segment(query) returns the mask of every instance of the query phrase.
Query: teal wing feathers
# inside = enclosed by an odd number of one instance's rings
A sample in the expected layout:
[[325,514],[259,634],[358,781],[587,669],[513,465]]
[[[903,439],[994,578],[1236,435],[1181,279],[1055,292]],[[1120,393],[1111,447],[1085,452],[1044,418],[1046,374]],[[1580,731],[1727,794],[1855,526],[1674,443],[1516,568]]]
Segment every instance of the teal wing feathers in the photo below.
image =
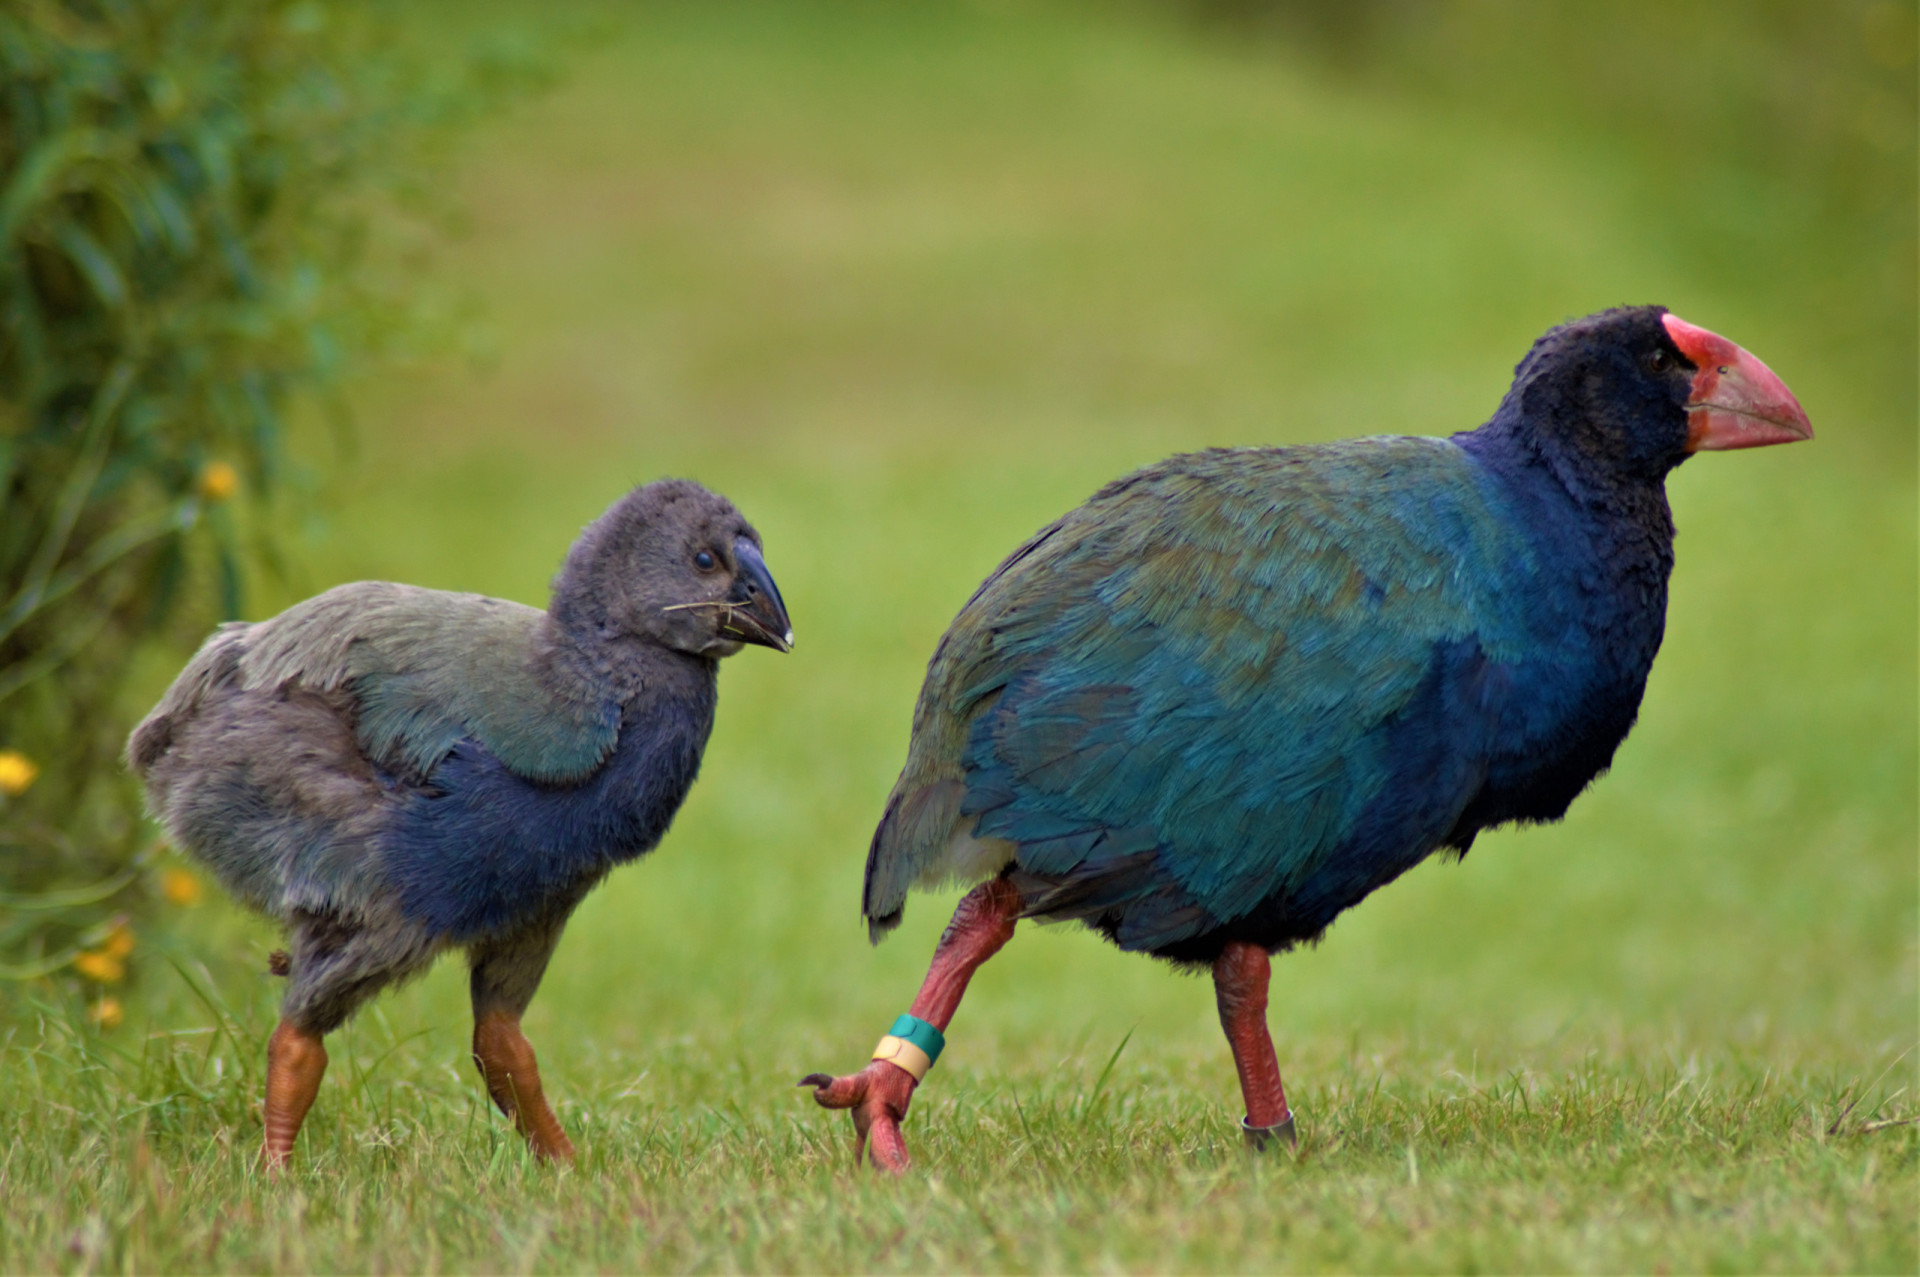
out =
[[1215,452],[1175,458],[1119,481],[1021,547],[967,604],[936,652],[917,708],[910,754],[870,853],[865,911],[879,932],[896,920],[908,888],[1015,863],[1083,913],[1126,900],[1152,900],[1122,944],[1146,949],[1195,934],[1320,874],[1393,777],[1386,726],[1430,685],[1437,660],[1468,648],[1495,663],[1525,646],[1502,582],[1524,578],[1528,547],[1488,505],[1494,499],[1468,458],[1444,440],[1373,439],[1315,448]]
[[574,783],[596,771],[617,744],[620,708],[542,658],[543,611],[505,600],[378,582],[361,582],[327,591],[241,633],[237,674],[247,688],[276,687],[292,681],[319,690],[346,689],[357,702],[356,736],[365,755],[384,766],[425,776],[464,736],[476,740],[519,776],[545,783]]

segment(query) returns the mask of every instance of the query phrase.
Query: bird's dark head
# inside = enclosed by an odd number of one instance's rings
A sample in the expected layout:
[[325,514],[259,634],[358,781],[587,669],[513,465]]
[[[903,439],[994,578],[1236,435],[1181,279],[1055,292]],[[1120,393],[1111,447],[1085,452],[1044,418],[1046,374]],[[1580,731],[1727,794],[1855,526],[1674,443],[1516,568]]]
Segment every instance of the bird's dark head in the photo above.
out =
[[697,655],[724,658],[753,643],[789,652],[794,637],[784,603],[763,559],[759,535],[728,500],[689,480],[662,480],[634,489],[588,527],[574,545],[555,581],[550,612],[563,629],[587,640],[648,642]]
[[1728,340],[1682,320],[1659,306],[1615,308],[1555,327],[1539,339],[1519,366],[1500,415],[1531,434],[1542,451],[1604,474],[1657,480],[1694,452],[1760,446],[1810,438],[1813,430],[1795,397],[1765,364]]

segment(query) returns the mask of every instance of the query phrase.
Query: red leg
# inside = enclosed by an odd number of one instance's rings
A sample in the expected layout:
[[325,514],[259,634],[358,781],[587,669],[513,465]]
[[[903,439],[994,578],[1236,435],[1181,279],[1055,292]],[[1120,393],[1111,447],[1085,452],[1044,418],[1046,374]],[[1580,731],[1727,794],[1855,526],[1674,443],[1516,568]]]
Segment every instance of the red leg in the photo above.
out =
[[1220,1021],[1233,1053],[1246,1107],[1242,1125],[1250,1144],[1261,1149],[1276,1137],[1294,1143],[1292,1116],[1285,1099],[1278,1062],[1266,1022],[1270,969],[1269,955],[1257,945],[1231,941],[1214,964],[1213,970]]
[[269,1041],[269,1062],[264,1109],[264,1161],[270,1173],[280,1171],[286,1164],[303,1121],[314,1100],[328,1062],[321,1036],[282,1020]]
[[[1023,903],[1019,893],[1006,880],[997,878],[975,888],[963,898],[936,949],[928,974],[909,1012],[944,1032],[951,1022],[973,973],[1011,938]],[[903,1172],[911,1162],[899,1128],[918,1084],[909,1072],[887,1061],[874,1060],[856,1074],[837,1077],[813,1073],[800,1083],[815,1088],[815,1100],[825,1108],[852,1109],[857,1163],[871,1140],[873,1164],[889,1172]]]
[[513,1121],[539,1158],[573,1161],[574,1148],[544,1098],[534,1051],[520,1030],[519,1018],[508,1011],[490,1010],[475,1020],[473,1055],[495,1104]]

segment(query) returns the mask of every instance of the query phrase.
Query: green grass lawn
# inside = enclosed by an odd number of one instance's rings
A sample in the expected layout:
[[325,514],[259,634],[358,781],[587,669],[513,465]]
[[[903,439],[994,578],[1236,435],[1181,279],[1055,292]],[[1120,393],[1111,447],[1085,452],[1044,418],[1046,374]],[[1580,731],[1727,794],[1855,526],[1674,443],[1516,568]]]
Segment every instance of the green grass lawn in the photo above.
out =
[[[399,368],[360,395],[360,457],[297,551],[302,591],[370,576],[538,601],[573,534],[634,481],[682,473],[729,494],[760,528],[799,637],[791,657],[754,649],[729,662],[703,777],[660,851],[614,876],[576,915],[526,1026],[582,1156],[570,1172],[533,1166],[483,1098],[467,1057],[466,981],[457,961],[371,1008],[331,1043],[333,1066],[283,1184],[257,1174],[257,1100],[277,990],[263,970],[274,932],[213,898],[146,936],[125,1024],[104,1033],[50,994],[0,1008],[0,1268],[13,1271],[1396,1269],[1906,1271],[1920,1262],[1916,1127],[1916,494],[1911,386],[1860,375],[1862,350],[1829,341],[1794,282],[1844,250],[1749,207],[1741,232],[1783,260],[1777,288],[1693,244],[1627,153],[1302,72],[1283,56],[1073,9],[652,8],[592,27],[559,89],[472,138],[459,171],[471,233],[434,258],[485,303],[494,331],[489,368]],[[1566,316],[1653,300],[1754,350],[1797,390],[1820,435],[1811,445],[1698,459],[1669,484],[1681,535],[1668,636],[1634,736],[1562,826],[1483,836],[1463,865],[1428,863],[1276,965],[1271,1023],[1303,1134],[1299,1154],[1250,1160],[1237,1142],[1238,1091],[1207,986],[1074,930],[1028,928],[978,977],[906,1128],[918,1169],[898,1184],[853,1171],[846,1125],[792,1086],[807,1071],[852,1069],[912,994],[954,897],[916,899],[895,938],[870,950],[857,911],[865,843],[899,764],[923,662],[955,609],[1009,547],[1119,472],[1184,448],[1468,428],[1488,415],[1532,338]],[[155,693],[181,659],[168,653],[143,678]]]

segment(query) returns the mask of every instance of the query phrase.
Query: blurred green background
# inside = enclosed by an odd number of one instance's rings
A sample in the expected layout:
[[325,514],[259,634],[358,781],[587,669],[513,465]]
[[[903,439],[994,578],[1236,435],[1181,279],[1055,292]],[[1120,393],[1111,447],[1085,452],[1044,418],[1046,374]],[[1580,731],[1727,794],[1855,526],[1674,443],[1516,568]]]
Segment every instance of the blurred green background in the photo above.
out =
[[[856,914],[865,841],[898,765],[925,656],[959,604],[1012,544],[1116,474],[1183,448],[1466,429],[1485,418],[1532,338],[1550,324],[1612,304],[1658,301],[1760,353],[1799,393],[1820,433],[1812,446],[1694,461],[1670,484],[1681,534],[1670,632],[1639,725],[1614,770],[1562,827],[1486,839],[1462,868],[1429,864],[1280,967],[1276,1030],[1343,1034],[1356,1023],[1565,1033],[1568,1017],[1852,1051],[1856,1035],[1912,1036],[1915,1004],[1915,449],[1911,132],[1869,135],[1835,185],[1902,168],[1906,238],[1871,234],[1901,214],[1800,185],[1828,157],[1750,135],[1804,116],[1794,89],[1817,95],[1872,64],[1867,8],[1853,14],[1846,68],[1797,67],[1790,47],[1753,67],[1706,15],[1619,40],[1675,59],[1671,77],[1641,74],[1615,110],[1543,107],[1577,84],[1558,57],[1511,56],[1429,94],[1382,68],[1330,69],[1283,35],[1140,12],[1048,7],[719,5],[612,11],[588,30],[563,88],[476,138],[458,177],[472,226],[437,259],[481,298],[494,329],[490,367],[400,370],[361,395],[361,456],[299,555],[311,587],[382,577],[538,602],[572,535],[633,482],[689,474],[730,495],[761,528],[800,637],[791,660],[755,651],[729,663],[705,775],[662,852],[592,896],[571,929],[535,1015],[595,1018],[615,1045],[797,1019],[854,1054],[916,982],[948,904],[916,903],[906,933],[869,955]],[[1212,1040],[1205,991],[1079,934],[1039,932],[987,969],[960,1028],[1041,1059],[1068,1037]],[[1745,88],[1781,117],[1721,122],[1694,106],[1742,75],[1799,78]],[[412,996],[410,1013],[458,1018],[461,979],[450,970]],[[1688,45],[1712,88],[1687,86]],[[1497,34],[1515,10],[1477,10]]]
[[[1657,302],[1748,347],[1788,382],[1816,424],[1813,444],[1692,461],[1668,485],[1680,531],[1669,631],[1634,735],[1563,826],[1483,837],[1462,866],[1430,862],[1276,965],[1271,1025],[1304,1121],[1380,1071],[1428,1083],[1550,1070],[1587,1057],[1759,1075],[1912,1076],[1916,1026],[1916,615],[1915,22],[1911,4],[755,4],[410,7],[401,19],[416,41],[514,32],[551,52],[558,82],[467,132],[446,173],[459,233],[374,236],[373,263],[475,303],[464,356],[390,361],[352,386],[352,447],[307,413],[290,445],[328,484],[317,501],[279,512],[287,577],[255,579],[248,616],[342,581],[376,577],[539,602],[572,536],[634,482],[685,474],[729,495],[759,527],[798,632],[793,656],[751,650],[728,664],[704,774],[662,849],[591,895],[569,929],[527,1025],[570,1122],[705,1107],[825,1124],[788,1085],[811,1068],[849,1068],[914,990],[953,897],[916,899],[901,934],[870,951],[857,912],[865,844],[900,761],[924,660],[961,601],[1013,544],[1117,474],[1181,449],[1469,429],[1490,413],[1531,340],[1551,324],[1614,304]],[[1135,1028],[1112,1087],[1192,1087],[1228,1122],[1237,1097],[1207,988],[1073,930],[1029,928],[975,980],[941,1072],[956,1092],[1101,1062]],[[464,973],[450,962],[348,1029],[349,1050],[411,1058],[428,1105],[466,1105]],[[214,899],[143,922],[142,949],[205,965],[247,1024],[271,1025],[270,929]],[[205,1018],[172,969],[148,967],[127,999],[126,1036]],[[137,714],[184,659],[177,645],[144,652],[126,703]],[[908,1136],[963,1146],[969,1131],[932,1089]],[[323,1095],[302,1146],[353,1139]]]

